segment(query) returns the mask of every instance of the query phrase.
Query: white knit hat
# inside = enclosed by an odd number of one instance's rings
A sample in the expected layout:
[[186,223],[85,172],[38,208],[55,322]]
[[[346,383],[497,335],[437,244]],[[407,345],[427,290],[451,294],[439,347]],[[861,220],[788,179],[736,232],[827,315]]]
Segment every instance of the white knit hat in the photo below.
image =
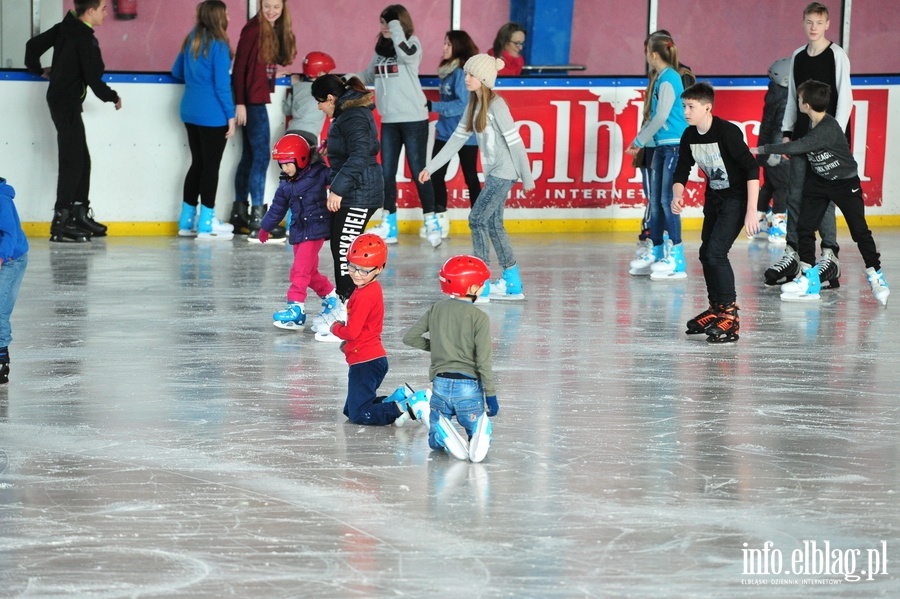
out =
[[468,59],[463,70],[476,78],[485,86],[489,88],[494,87],[498,71],[504,68],[505,64],[503,60],[491,56],[486,54],[477,54]]

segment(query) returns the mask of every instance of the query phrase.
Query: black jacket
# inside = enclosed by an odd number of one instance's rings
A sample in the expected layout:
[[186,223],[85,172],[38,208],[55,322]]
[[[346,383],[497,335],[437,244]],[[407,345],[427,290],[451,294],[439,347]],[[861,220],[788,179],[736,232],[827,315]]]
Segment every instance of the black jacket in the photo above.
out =
[[119,96],[102,79],[104,66],[98,42],[94,34],[93,28],[78,19],[74,12],[69,11],[62,22],[45,32],[29,40],[26,45],[25,64],[28,71],[38,75],[42,74],[41,56],[52,47],[54,50],[50,75],[50,82],[47,93],[47,101],[50,106],[59,108],[80,106],[86,97],[86,87],[90,87],[98,98],[105,102],[118,102]]
[[376,159],[380,148],[377,129],[374,118],[374,101],[372,92],[364,93],[349,89],[337,100],[335,114],[328,131],[327,146],[327,155],[331,170],[331,191],[343,197],[341,207],[381,208],[384,200],[384,182],[382,168]]

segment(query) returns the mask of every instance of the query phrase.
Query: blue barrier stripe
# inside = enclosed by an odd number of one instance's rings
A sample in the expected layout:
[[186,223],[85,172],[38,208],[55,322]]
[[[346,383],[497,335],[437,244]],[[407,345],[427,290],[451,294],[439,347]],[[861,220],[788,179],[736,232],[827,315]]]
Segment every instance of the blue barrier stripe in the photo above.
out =
[[[592,87],[644,87],[647,79],[636,77],[593,77],[589,76],[567,77],[545,77],[537,76],[498,78],[497,88],[536,87],[579,88]],[[108,73],[102,78],[108,83],[136,83],[149,84],[153,83],[174,84],[181,83],[166,73]],[[769,80],[767,76],[757,77],[729,77],[725,76],[709,77],[699,76],[699,80],[709,81],[716,87],[767,87]],[[900,85],[900,75],[860,75],[851,77],[851,85]],[[0,81],[46,81],[40,77],[23,70],[0,70]],[[439,84],[438,77],[420,77],[422,85],[428,88],[436,88]],[[285,77],[277,80],[277,85],[290,86],[290,79]]]

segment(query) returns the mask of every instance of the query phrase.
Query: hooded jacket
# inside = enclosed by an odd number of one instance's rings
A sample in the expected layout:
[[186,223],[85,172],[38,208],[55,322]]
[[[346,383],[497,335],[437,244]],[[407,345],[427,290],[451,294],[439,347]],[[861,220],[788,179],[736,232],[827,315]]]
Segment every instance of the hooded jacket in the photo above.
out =
[[283,179],[277,189],[271,206],[261,222],[261,228],[269,232],[279,224],[290,208],[292,220],[289,224],[289,243],[293,245],[310,240],[329,239],[333,215],[326,208],[328,167],[320,160],[311,163],[293,179]]
[[84,102],[88,86],[101,101],[116,103],[120,98],[102,79],[105,67],[98,42],[95,36],[93,28],[79,19],[74,12],[70,11],[59,24],[33,38],[26,43],[25,65],[29,72],[39,75],[43,72],[40,60],[41,56],[52,47],[54,51],[51,65],[50,82],[47,93],[47,101],[51,108],[59,108],[79,106]]
[[396,56],[386,57],[375,53],[370,63],[358,76],[367,85],[374,84],[379,114],[383,123],[419,122],[428,120],[427,101],[419,80],[419,68],[422,61],[422,46],[415,34],[407,38],[398,20],[391,20],[389,25]]
[[6,183],[6,179],[0,178],[0,262],[4,263],[18,258],[28,252],[29,246],[20,221],[13,199],[15,195],[14,188]]
[[373,94],[369,92],[359,92],[353,89],[347,89],[336,102],[334,117],[328,130],[327,145],[327,154],[331,170],[331,191],[342,196],[342,207],[381,208],[384,200],[384,184],[382,167],[377,160],[380,147],[373,111],[374,107]]

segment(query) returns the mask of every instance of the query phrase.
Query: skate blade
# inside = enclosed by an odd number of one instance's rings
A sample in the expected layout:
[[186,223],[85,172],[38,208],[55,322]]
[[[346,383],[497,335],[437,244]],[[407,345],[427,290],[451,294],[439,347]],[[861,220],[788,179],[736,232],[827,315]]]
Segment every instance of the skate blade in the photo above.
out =
[[318,341],[332,343],[340,343],[343,341],[335,335],[329,333],[325,334],[319,333],[315,333],[315,340]]
[[233,233],[199,233],[196,237],[196,241],[228,241],[232,240],[234,236]]
[[90,237],[86,236],[67,237],[63,235],[53,235],[50,237],[50,241],[56,243],[86,243],[90,242]]
[[654,281],[665,281],[682,280],[687,278],[686,272],[677,272],[657,273],[655,272],[650,274],[650,279]]
[[633,268],[629,269],[629,274],[633,276],[649,276],[652,274],[648,266],[644,268]]
[[197,235],[197,231],[180,229],[177,234],[180,237],[196,237]]
[[735,335],[707,336],[707,342],[713,344],[720,344],[734,342],[738,341],[740,339],[740,335],[735,334]]
[[453,425],[443,414],[438,414],[438,421],[437,439],[446,450],[454,457],[460,460],[468,460],[469,454],[468,443],[462,437]]
[[524,294],[506,294],[502,295],[493,295],[489,296],[491,300],[502,301],[521,301],[525,299]]
[[475,463],[483,461],[487,454],[490,446],[491,441],[492,425],[487,414],[482,414],[479,418],[477,426],[469,445],[468,454],[469,460]]
[[284,322],[275,320],[277,321],[273,321],[273,325],[277,328],[285,330],[296,331],[302,331],[305,327],[302,325],[292,321]]
[[806,294],[802,295],[788,294],[782,294],[780,297],[782,302],[792,302],[796,303],[813,302],[820,301],[820,294]]

